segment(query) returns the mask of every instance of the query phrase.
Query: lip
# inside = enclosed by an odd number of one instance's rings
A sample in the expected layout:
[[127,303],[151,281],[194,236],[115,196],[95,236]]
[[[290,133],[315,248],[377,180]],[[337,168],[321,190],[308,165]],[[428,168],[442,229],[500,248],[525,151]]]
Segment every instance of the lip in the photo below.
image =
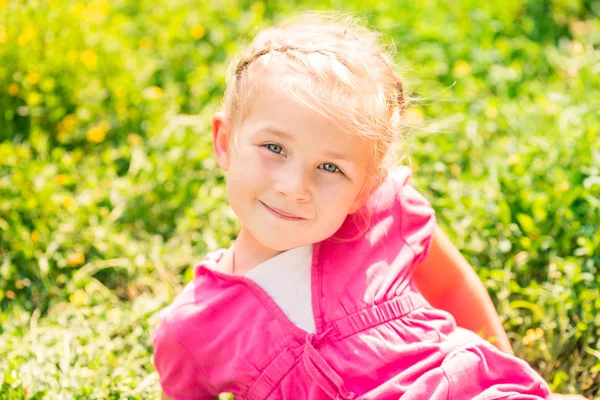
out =
[[305,220],[307,218],[300,217],[293,214],[288,213],[284,211],[267,205],[261,201],[259,200],[260,203],[270,212],[274,215],[282,219],[289,220],[297,221],[301,220]]

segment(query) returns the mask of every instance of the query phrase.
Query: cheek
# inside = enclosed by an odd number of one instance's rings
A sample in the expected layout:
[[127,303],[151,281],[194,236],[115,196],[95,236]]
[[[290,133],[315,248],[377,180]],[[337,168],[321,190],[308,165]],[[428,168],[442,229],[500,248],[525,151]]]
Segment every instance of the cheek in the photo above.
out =
[[349,212],[358,194],[357,188],[345,182],[338,183],[327,182],[320,184],[319,197],[319,203],[324,212],[328,214],[331,219],[344,219]]
[[230,170],[226,179],[226,193],[229,205],[236,215],[236,216],[244,221],[251,209],[254,200],[257,196],[258,191],[252,184],[252,182],[243,176],[236,174],[234,170]]
[[258,151],[252,151],[255,149],[247,149],[235,155],[231,162],[231,167],[227,175],[228,187],[231,186],[231,190],[238,193],[259,190],[269,181],[269,173],[272,169]]

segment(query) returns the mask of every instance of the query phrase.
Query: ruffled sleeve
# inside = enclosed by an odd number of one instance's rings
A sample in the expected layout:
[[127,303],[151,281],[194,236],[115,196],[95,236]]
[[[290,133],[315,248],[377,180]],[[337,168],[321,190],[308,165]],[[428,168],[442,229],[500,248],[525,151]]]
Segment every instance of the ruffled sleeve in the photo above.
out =
[[161,313],[161,320],[153,334],[152,338],[155,350],[153,358],[153,363],[159,375],[161,388],[167,395],[176,400],[207,400],[215,398],[202,383],[207,381],[204,373],[198,365],[191,354],[178,339],[176,336],[177,327],[170,323],[166,315],[168,308]]
[[414,264],[418,264],[424,259],[427,254],[431,244],[436,224],[435,213],[429,201],[408,183],[413,171],[408,167],[403,166],[393,169],[390,173],[390,178],[394,179],[397,186],[397,197],[400,204],[400,234],[402,238],[415,253]]
[[449,382],[449,398],[460,399],[487,400],[491,399],[522,400],[545,400],[550,398],[551,394],[548,386],[541,376],[525,361],[503,353],[486,342],[470,345],[455,351],[447,357],[441,365]]

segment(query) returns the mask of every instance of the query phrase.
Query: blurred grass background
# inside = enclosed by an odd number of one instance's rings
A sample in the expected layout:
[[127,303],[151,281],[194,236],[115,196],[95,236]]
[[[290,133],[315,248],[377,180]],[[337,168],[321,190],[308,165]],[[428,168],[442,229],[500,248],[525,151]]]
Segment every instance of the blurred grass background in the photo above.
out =
[[230,244],[238,225],[225,201],[223,180],[210,151],[210,118],[222,99],[227,61],[258,29],[304,9],[350,11],[385,34],[386,41],[397,48],[396,60],[415,101],[406,114],[412,128],[405,162],[413,166],[418,186],[432,202],[441,224],[487,285],[518,355],[531,363],[558,392],[576,392],[600,400],[600,132],[600,0],[511,0],[490,3],[472,0],[324,1],[287,2],[131,0],[0,0],[0,399],[146,399],[159,397],[158,378],[151,365],[151,332],[157,321],[156,312],[167,304],[191,277],[192,267],[208,251]]

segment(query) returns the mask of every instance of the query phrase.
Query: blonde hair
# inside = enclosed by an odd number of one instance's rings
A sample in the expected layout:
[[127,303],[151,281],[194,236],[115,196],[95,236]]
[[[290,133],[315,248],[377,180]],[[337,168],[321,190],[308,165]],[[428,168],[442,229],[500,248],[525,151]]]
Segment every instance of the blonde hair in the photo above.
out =
[[[227,87],[224,98],[223,110],[230,119],[232,142],[235,142],[235,133],[251,108],[252,99],[260,93],[260,89],[266,84],[331,120],[345,131],[361,136],[373,143],[370,168],[370,184],[363,188],[360,195],[370,195],[387,176],[388,169],[399,162],[396,148],[402,139],[403,125],[402,117],[406,104],[402,81],[395,71],[391,55],[382,45],[378,34],[362,27],[352,18],[327,15],[303,14],[259,33],[244,52],[230,62],[227,78]],[[371,219],[363,215],[363,219]]]

